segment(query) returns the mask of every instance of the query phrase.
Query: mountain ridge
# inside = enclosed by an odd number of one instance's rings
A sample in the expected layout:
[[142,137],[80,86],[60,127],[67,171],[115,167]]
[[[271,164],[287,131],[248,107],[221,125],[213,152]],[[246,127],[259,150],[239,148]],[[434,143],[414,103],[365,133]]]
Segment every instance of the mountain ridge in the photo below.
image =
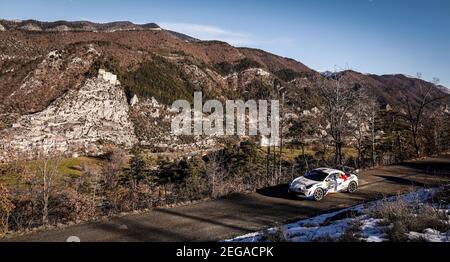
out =
[[[162,28],[156,23],[151,22],[142,24],[139,24],[128,21],[114,21],[101,23],[93,22],[85,20],[75,21],[60,20],[54,21],[41,21],[33,19],[21,20],[12,20],[0,19],[0,31],[21,30],[25,31],[60,32],[100,32],[135,31],[145,31],[162,30],[174,37],[184,41],[200,42],[206,44],[214,44],[214,43],[230,45],[226,42],[215,40],[201,40],[182,33]],[[288,57],[284,57],[276,55],[261,49],[246,47],[232,47],[244,51],[249,50],[254,53],[265,54],[271,55],[295,63],[301,63],[294,59]],[[416,78],[414,77],[399,73],[385,74],[378,75],[370,73],[367,75],[380,76],[388,76],[392,75],[399,76],[404,76],[408,78]],[[302,68],[302,70],[311,70],[315,73],[320,73],[305,66],[308,69]],[[69,27],[65,29],[60,26],[66,26]],[[41,29],[37,31],[36,25]],[[332,74],[334,73],[330,71],[326,71]],[[449,88],[441,85],[447,89]]]
[[95,31],[100,32],[131,31],[144,30],[161,30],[161,28],[155,23],[135,24],[129,21],[118,21],[102,23],[98,23],[87,21],[72,21],[60,20],[52,22],[33,20],[35,19],[21,20],[8,20],[0,19],[0,23],[5,30],[17,30],[32,31],[55,32],[82,31],[91,32]]

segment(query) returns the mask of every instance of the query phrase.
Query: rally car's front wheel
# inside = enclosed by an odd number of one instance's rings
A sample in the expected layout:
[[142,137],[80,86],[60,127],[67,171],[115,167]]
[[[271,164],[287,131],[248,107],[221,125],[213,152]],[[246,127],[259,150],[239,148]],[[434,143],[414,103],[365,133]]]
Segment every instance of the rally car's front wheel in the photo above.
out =
[[323,199],[324,195],[324,190],[320,188],[317,188],[314,192],[313,196],[315,201],[321,201]]
[[347,190],[349,193],[353,193],[357,191],[358,186],[356,182],[354,181],[350,182],[350,183]]

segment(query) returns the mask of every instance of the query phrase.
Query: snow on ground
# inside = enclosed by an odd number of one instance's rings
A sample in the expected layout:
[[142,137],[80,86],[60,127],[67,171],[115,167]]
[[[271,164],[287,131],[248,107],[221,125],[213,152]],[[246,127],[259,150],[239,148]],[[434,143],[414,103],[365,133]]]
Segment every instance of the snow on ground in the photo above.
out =
[[450,237],[448,233],[442,233],[436,230],[430,229],[426,229],[424,233],[410,232],[407,237],[411,240],[417,240],[424,239],[428,242],[448,242],[450,241]]
[[[358,226],[358,236],[359,240],[369,242],[378,242],[387,241],[385,233],[385,229],[390,225],[383,225],[383,219],[372,218],[368,215],[369,211],[378,205],[383,201],[391,202],[397,200],[402,200],[406,203],[421,203],[430,199],[432,195],[441,189],[436,188],[432,189],[421,189],[415,192],[410,193],[398,196],[390,197],[384,200],[380,200],[362,204],[341,210],[298,221],[294,223],[284,225],[278,228],[272,228],[262,232],[258,232],[249,234],[225,241],[234,242],[262,242],[271,241],[271,239],[281,239],[294,242],[307,242],[321,240],[338,240],[349,229],[355,226]],[[450,232],[442,233],[438,231],[430,229],[426,229],[424,233],[410,232],[407,237],[411,240],[423,240],[431,242],[446,242],[450,241]],[[438,209],[442,212],[449,214],[450,205],[445,209]]]

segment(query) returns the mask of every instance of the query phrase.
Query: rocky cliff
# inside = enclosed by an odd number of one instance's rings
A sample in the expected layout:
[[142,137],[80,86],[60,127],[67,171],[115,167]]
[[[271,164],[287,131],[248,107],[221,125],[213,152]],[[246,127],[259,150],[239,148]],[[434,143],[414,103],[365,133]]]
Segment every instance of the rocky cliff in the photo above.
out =
[[22,116],[12,127],[0,133],[0,138],[2,142],[0,150],[0,162],[19,157],[24,158],[31,158],[40,153],[69,155],[74,154],[97,154],[102,151],[102,147],[108,144],[114,144],[129,148],[137,142],[133,125],[129,119],[129,106],[123,90],[118,82],[112,74],[102,71],[97,78],[88,79],[79,90],[72,90],[55,101],[46,109],[38,113]]

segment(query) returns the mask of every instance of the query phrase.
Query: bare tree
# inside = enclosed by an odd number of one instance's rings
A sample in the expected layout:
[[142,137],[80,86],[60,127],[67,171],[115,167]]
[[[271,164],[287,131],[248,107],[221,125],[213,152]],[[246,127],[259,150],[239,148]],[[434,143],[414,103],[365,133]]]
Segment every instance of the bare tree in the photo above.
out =
[[56,179],[59,173],[58,168],[60,164],[60,158],[51,158],[45,157],[38,160],[37,170],[36,171],[36,175],[39,181],[40,181],[42,198],[42,222],[44,225],[48,224],[49,207],[49,203],[50,197],[53,192],[55,188]]
[[[289,119],[289,131],[288,136],[293,138],[293,140],[296,144],[300,146],[301,152],[305,167],[308,171],[309,165],[307,157],[305,150],[307,145],[307,138],[316,135],[321,135],[315,133],[319,126],[317,122],[314,117],[310,115],[311,113],[307,114],[303,114],[299,117]],[[313,127],[312,123],[316,123]]]
[[372,166],[376,166],[376,132],[375,134],[376,126],[376,121],[377,111],[379,110],[379,106],[376,101],[375,99],[372,99],[369,105],[370,109],[370,116],[369,120],[370,124],[371,140],[371,156]]
[[364,165],[363,151],[365,143],[370,136],[372,147],[371,153],[372,158],[372,162],[374,163],[375,153],[375,125],[376,105],[376,101],[368,95],[366,91],[362,88],[358,89],[356,92],[356,98],[354,106],[351,111],[352,115],[351,119],[352,127],[352,135],[355,141],[357,152],[358,150],[357,163],[358,167]]
[[270,142],[268,146],[267,145],[266,156],[266,173],[267,177],[272,176],[271,169],[271,147]]
[[145,178],[145,171],[146,163],[142,154],[141,150],[138,148],[134,148],[132,151],[133,155],[129,162],[129,172],[130,194],[130,198],[133,211],[136,209],[136,204],[139,200],[139,187],[140,181]]
[[205,166],[205,171],[208,177],[208,180],[211,188],[210,191],[211,197],[214,198],[219,197],[226,194],[227,192],[226,186],[224,183],[224,176],[225,176],[223,168],[221,168],[221,166],[219,152],[213,152],[208,156],[208,160]]
[[322,102],[321,106],[323,114],[328,123],[327,133],[331,136],[335,149],[335,153],[334,160],[335,164],[343,165],[343,154],[342,150],[344,141],[345,134],[348,129],[349,113],[355,102],[357,97],[356,92],[360,87],[357,85],[346,83],[340,75],[341,74],[335,74],[331,77],[326,79],[319,78],[317,85],[320,97],[322,98]]
[[[408,123],[411,134],[411,142],[413,146],[416,158],[421,156],[420,148],[421,150],[420,141],[419,143],[421,129],[423,126],[423,118],[425,113],[430,105],[450,95],[446,94],[437,94],[432,92],[436,90],[435,85],[439,84],[439,79],[435,78],[433,81],[433,85],[426,85],[421,81],[419,81],[418,91],[419,93],[418,97],[413,98],[405,93],[403,97],[402,101],[406,109],[406,114],[402,115]],[[420,80],[422,75],[419,72],[416,77]]]
[[107,190],[115,188],[117,186],[119,174],[122,172],[123,168],[126,163],[126,152],[118,148],[111,148],[106,155],[107,160],[103,166],[102,171],[103,179],[105,186]]
[[9,224],[9,218],[12,211],[15,207],[11,200],[11,195],[7,188],[1,184],[0,185],[0,233],[6,233],[8,232]]
[[277,89],[279,93],[281,92],[281,112],[280,121],[280,132],[279,159],[279,174],[278,174],[276,183],[278,184],[280,182],[279,180],[282,175],[282,164],[283,144],[283,139],[284,133],[283,135],[284,130],[285,118],[284,106],[285,100],[285,94],[284,87],[281,87]]
[[431,155],[442,152],[446,150],[449,138],[449,130],[450,126],[448,116],[449,118],[448,110],[445,105],[440,107],[432,110],[426,114],[427,123],[427,127],[425,131],[425,137],[427,141],[425,148],[426,152]]
[[100,184],[100,176],[99,172],[87,164],[83,162],[82,167],[83,176],[87,179],[91,186],[92,191],[91,194],[91,198],[93,202],[97,202],[97,195],[99,190]]

